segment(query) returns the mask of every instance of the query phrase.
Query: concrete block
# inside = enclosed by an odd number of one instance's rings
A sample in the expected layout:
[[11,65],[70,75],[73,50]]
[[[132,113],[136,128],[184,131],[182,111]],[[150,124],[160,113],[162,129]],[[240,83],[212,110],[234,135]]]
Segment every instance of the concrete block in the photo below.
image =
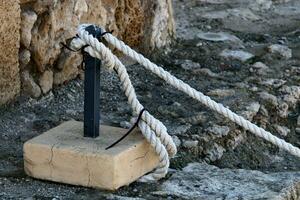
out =
[[157,156],[154,150],[143,137],[141,133],[137,130],[132,133],[126,138],[114,147],[108,150],[104,149],[126,133],[125,129],[102,125],[100,128],[100,136],[97,138],[83,138],[83,122],[71,121],[64,123],[59,126],[48,131],[28,141],[24,145],[24,165],[25,171],[28,175],[36,178],[69,184],[113,190],[117,189],[122,186],[130,184],[145,174],[153,170],[157,165],[159,161]]

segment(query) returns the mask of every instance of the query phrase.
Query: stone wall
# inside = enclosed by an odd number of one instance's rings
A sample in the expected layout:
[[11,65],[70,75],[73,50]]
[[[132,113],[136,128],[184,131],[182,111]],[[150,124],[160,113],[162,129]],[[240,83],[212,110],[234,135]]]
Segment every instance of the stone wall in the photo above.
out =
[[[0,11],[0,21],[6,25],[1,28],[0,38],[4,41],[9,42],[0,44],[0,48],[10,49],[2,55],[0,54],[0,71],[6,75],[0,78],[0,89],[2,88],[0,97],[0,104],[6,103],[19,93],[20,83],[21,79],[21,92],[26,95],[36,98],[49,92],[53,86],[62,84],[73,78],[77,77],[80,72],[81,57],[80,55],[61,48],[60,43],[75,35],[77,26],[81,23],[93,23],[104,27],[108,30],[113,30],[114,35],[122,39],[130,45],[146,53],[156,48],[164,46],[168,44],[174,33],[174,24],[173,20],[171,0],[121,0],[70,0],[66,1],[62,0],[25,0],[15,1],[1,0]],[[19,68],[17,58],[18,52],[19,50]],[[11,8],[16,8],[14,12],[10,12]],[[6,23],[11,19],[11,23]],[[6,39],[8,35],[11,39]],[[10,89],[7,84],[11,85]]]
[[0,0],[0,42],[1,40],[0,47],[0,102],[6,102],[15,97],[19,93],[20,89],[20,82],[18,62],[18,53],[20,37],[19,31],[20,21],[20,7],[17,1],[5,0]]

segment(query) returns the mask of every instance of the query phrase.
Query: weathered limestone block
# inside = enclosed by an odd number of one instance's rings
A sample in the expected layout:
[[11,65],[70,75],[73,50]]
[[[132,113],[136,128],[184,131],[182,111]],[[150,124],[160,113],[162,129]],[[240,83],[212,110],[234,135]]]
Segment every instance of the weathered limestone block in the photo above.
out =
[[131,46],[146,52],[150,51],[168,44],[174,33],[172,10],[171,0],[165,0],[164,1],[156,0],[145,1],[139,0],[127,0],[123,1],[111,0],[70,0],[66,1],[60,0],[53,1],[47,0],[21,0],[22,16],[21,42],[23,47],[30,51],[31,59],[27,67],[36,72],[39,77],[48,69],[52,70],[54,79],[53,84],[58,85],[77,76],[80,70],[77,69],[81,62],[77,62],[82,59],[79,54],[69,53],[62,49],[60,42],[65,42],[68,38],[73,37],[79,24],[84,23],[92,23],[104,27],[108,30],[114,30],[113,34],[127,43]]
[[154,169],[160,161],[154,150],[150,145],[143,137],[139,131],[135,131],[120,143],[109,150],[104,149],[125,134],[128,131],[125,129],[102,125],[100,128],[100,136],[94,139],[83,137],[83,122],[70,121],[62,124],[28,141],[24,145],[24,167],[27,174],[36,178],[77,185],[114,190],[122,186],[127,185],[136,180],[143,175]]
[[0,104],[5,103],[12,99],[19,93],[20,89],[19,67],[18,62],[19,43],[20,37],[19,31],[20,27],[20,7],[18,1],[4,0],[0,0],[0,42],[1,40],[0,47]]

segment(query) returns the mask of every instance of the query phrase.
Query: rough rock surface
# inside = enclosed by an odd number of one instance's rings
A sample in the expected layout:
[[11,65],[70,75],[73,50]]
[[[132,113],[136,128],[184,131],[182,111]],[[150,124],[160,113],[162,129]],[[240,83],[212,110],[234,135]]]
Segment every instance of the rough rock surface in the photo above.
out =
[[1,43],[0,48],[0,104],[7,102],[15,97],[19,93],[20,89],[20,83],[18,57],[20,36],[19,32],[21,19],[20,16],[20,7],[18,1],[2,0],[0,2],[0,39]]
[[[75,36],[78,25],[82,23],[92,23],[104,27],[108,30],[114,30],[113,34],[127,43],[131,46],[139,49],[146,53],[169,44],[174,33],[174,25],[171,0],[166,0],[162,1],[156,0],[147,1],[137,0],[120,1],[116,0],[101,1],[97,0],[71,0],[67,1],[59,0],[52,1],[32,0],[21,0],[19,5],[18,1],[1,1],[1,23],[5,25],[1,27],[1,47],[10,51],[3,51],[0,58],[1,66],[1,71],[5,75],[0,78],[1,88],[6,88],[9,93],[5,91],[1,92],[0,104],[5,103],[19,93],[19,86],[18,61],[16,58],[20,50],[21,71],[27,70],[37,80],[49,78],[46,82],[58,85],[75,78],[80,72],[79,68],[81,63],[79,54],[70,55],[64,50],[62,50],[61,42],[65,43],[68,38]],[[53,71],[52,77],[44,75],[44,71]],[[45,90],[51,89],[52,85]]]
[[300,186],[300,172],[293,172],[271,173],[267,174],[257,171],[238,169],[233,170],[229,169],[220,169],[211,165],[200,163],[191,163],[181,171],[176,171],[168,181],[164,182],[160,188],[161,190],[153,193],[159,196],[170,196],[174,198],[187,199],[212,200],[221,199],[225,200],[242,199],[251,199],[282,200],[291,200],[300,198],[299,192]]
[[23,92],[28,95],[35,98],[39,97],[41,94],[41,89],[37,83],[35,81],[28,71],[25,71],[21,72],[21,77]]
[[[234,90],[234,95],[212,96],[210,97],[283,139],[299,147],[300,143],[300,126],[297,122],[299,116],[300,38],[299,24],[300,16],[300,1],[292,0],[287,3],[272,2],[271,8],[259,6],[271,1],[235,0],[173,0],[178,37],[169,49],[161,49],[153,54],[151,59],[171,73],[205,94],[214,90]],[[211,165],[217,166],[216,172],[225,167],[227,172],[236,172],[243,168],[246,172],[261,171],[255,173],[267,180],[275,174],[288,174],[289,181],[297,177],[300,170],[300,159],[249,133],[218,114],[208,109],[203,105],[171,87],[138,64],[126,67],[137,93],[139,99],[151,114],[163,121],[178,146],[178,153],[175,158],[171,159],[170,172],[166,178],[154,184],[133,183],[113,193],[107,193],[106,191],[40,181],[24,175],[23,169],[22,146],[25,141],[70,119],[83,120],[83,82],[79,79],[72,81],[64,87],[56,87],[39,99],[21,98],[12,106],[0,109],[0,198],[7,199],[113,199],[167,199],[168,197],[154,193],[163,190],[160,186],[182,172],[183,168],[192,163],[205,161]],[[116,126],[127,126],[131,119],[131,110],[127,104],[127,100],[120,88],[120,82],[114,73],[110,73],[103,67],[101,71],[101,123]],[[240,39],[240,45],[232,41],[215,41],[203,40],[198,37],[199,32],[210,32],[214,33],[225,32]],[[226,59],[218,55],[225,49],[240,49],[256,56],[244,62],[231,58]],[[282,44],[292,50],[292,58],[283,59],[270,53],[267,48],[273,44]],[[264,63],[270,69],[265,73],[257,73],[250,70],[256,62]],[[271,181],[263,187],[280,200],[280,191],[274,191],[273,185],[279,185]],[[290,131],[285,137],[276,131],[277,126],[288,128]],[[297,197],[299,190],[288,190],[289,197]],[[282,179],[283,188],[296,186],[293,182],[289,183]],[[232,183],[236,184],[240,181],[238,176],[233,176]],[[183,199],[183,196],[169,196],[169,199]],[[39,78],[32,75],[35,82],[39,84]],[[261,97],[260,93],[270,94]],[[250,194],[253,190],[244,192]],[[196,181],[204,181],[200,178]]]

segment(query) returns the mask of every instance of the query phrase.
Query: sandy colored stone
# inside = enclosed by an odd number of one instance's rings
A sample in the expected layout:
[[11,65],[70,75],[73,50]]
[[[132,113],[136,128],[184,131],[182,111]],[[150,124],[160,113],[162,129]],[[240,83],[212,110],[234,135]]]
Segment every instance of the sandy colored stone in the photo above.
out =
[[39,84],[43,93],[45,94],[51,90],[53,85],[53,72],[50,70],[48,70],[44,72],[39,81]]
[[0,105],[12,100],[15,96],[19,94],[20,88],[19,68],[18,61],[18,54],[19,50],[20,36],[19,32],[21,19],[20,16],[20,7],[18,1],[4,0],[0,0],[0,42],[1,40],[0,49]]
[[20,77],[18,63],[18,56],[21,71],[27,70],[30,63],[30,73],[39,81],[48,69],[54,73],[54,85],[59,85],[74,78],[79,74],[80,70],[77,69],[80,57],[69,54],[65,56],[67,50],[62,50],[61,42],[65,42],[76,34],[76,30],[79,24],[86,23],[90,23],[98,25],[112,31],[115,36],[124,41],[132,47],[137,49],[145,53],[151,52],[156,48],[162,47],[170,43],[175,31],[173,17],[172,4],[171,0],[162,1],[156,0],[143,1],[141,0],[128,0],[124,1],[112,0],[98,1],[100,0],[70,0],[66,1],[60,0],[51,1],[33,0],[23,0],[15,1],[1,0],[0,11],[0,20],[1,24],[0,33],[1,43],[0,47],[5,50],[0,52],[0,104],[7,102],[15,97],[20,91]]
[[77,54],[72,53],[68,52],[68,53],[64,54],[66,53],[61,54],[56,66],[59,70],[60,71],[55,72],[54,75],[54,81],[53,79],[54,85],[60,85],[67,81],[71,79],[73,79],[78,75],[79,69],[80,64],[81,66],[82,61],[82,57]]
[[35,98],[39,97],[41,94],[41,90],[39,86],[35,81],[28,71],[23,71],[20,76],[21,76],[22,85],[23,93]]
[[70,121],[64,123],[59,126],[48,131],[37,137],[30,140],[24,144],[24,162],[25,172],[29,175],[36,178],[71,184],[114,190],[122,186],[127,185],[136,180],[146,173],[154,169],[158,162],[158,158],[151,146],[147,142],[138,131],[131,134],[119,144],[108,150],[104,149],[126,133],[126,129],[112,127],[103,125],[100,129],[100,137],[95,139],[83,137],[83,123],[75,121]]
[[[30,10],[25,13],[36,13],[38,17],[31,31],[32,36],[31,47],[32,58],[39,72],[44,72],[47,66],[51,66],[55,64],[61,53],[61,49],[60,42],[65,42],[68,38],[72,37],[76,34],[76,30],[79,24],[84,23],[92,23],[104,27],[108,30],[113,30],[115,36],[123,40],[131,46],[141,49],[145,52],[157,48],[161,47],[169,43],[171,37],[174,33],[174,26],[171,1],[163,1],[153,0],[149,1],[133,0],[124,1],[110,0],[106,1],[90,0],[74,0],[64,1],[59,0],[55,1],[35,1],[29,5],[25,4]],[[25,36],[30,34],[21,34]]]
[[35,22],[36,22],[37,18],[37,16],[35,12],[31,11],[25,11],[21,13],[21,44],[25,46],[27,48],[29,48],[31,41],[32,36],[31,31]]

